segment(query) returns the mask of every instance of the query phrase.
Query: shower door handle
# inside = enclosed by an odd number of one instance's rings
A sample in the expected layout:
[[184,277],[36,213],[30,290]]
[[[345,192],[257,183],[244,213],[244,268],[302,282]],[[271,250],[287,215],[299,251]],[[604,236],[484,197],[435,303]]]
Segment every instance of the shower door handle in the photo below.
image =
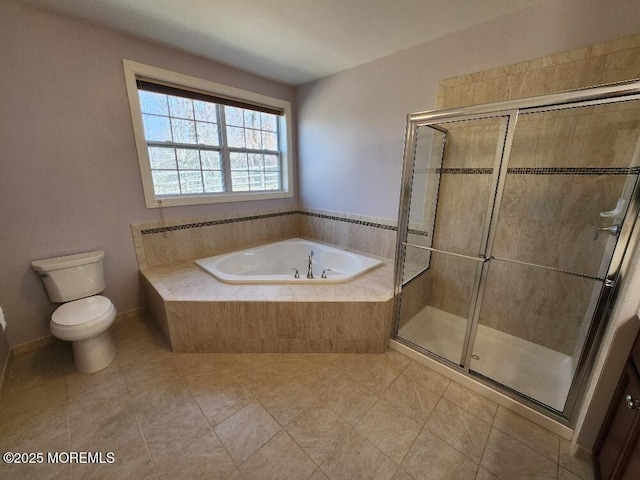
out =
[[615,237],[619,235],[621,228],[619,224],[615,224],[607,227],[598,227],[595,229],[594,236],[594,241],[598,239],[599,233],[600,231],[606,232],[611,235]]

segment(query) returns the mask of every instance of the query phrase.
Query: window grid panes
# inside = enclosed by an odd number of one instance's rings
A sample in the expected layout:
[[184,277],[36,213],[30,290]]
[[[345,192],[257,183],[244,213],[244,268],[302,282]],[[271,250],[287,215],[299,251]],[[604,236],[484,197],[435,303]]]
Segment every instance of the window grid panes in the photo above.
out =
[[[238,192],[282,191],[281,174],[281,160],[278,129],[279,119],[277,115],[238,107],[227,106],[205,101],[143,90],[138,90],[142,112],[142,117],[155,196],[197,195]],[[225,164],[230,167],[227,172]]]

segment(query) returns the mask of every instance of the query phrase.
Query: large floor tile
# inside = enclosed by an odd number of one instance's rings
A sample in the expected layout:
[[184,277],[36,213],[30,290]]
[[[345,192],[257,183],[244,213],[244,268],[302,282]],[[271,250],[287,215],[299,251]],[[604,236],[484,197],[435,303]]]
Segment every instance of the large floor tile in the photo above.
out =
[[207,432],[182,450],[179,454],[168,458],[162,462],[156,464],[156,470],[160,479],[173,480],[183,479],[187,480],[199,478],[203,479],[220,480],[225,479],[235,471],[235,465],[218,438],[213,432]]
[[317,399],[312,393],[298,381],[292,378],[269,389],[260,395],[259,399],[261,403],[282,426],[286,426],[290,422],[306,408],[310,406]]
[[149,451],[155,463],[159,463],[176,456],[184,449],[198,438],[202,437],[210,428],[206,419],[192,399],[191,402],[174,409],[150,422],[141,421],[141,426]]
[[476,416],[487,423],[492,423],[498,407],[496,403],[465,387],[456,382],[451,381],[443,395],[443,397],[470,413]]
[[499,480],[498,477],[487,471],[483,468],[481,466],[478,470],[478,472],[475,480]]
[[125,401],[93,411],[88,411],[81,415],[69,417],[69,432],[71,448],[75,450],[89,449],[98,441],[118,443],[119,438],[140,431],[140,430],[131,399],[126,398]]
[[193,382],[189,385],[189,389],[211,426],[215,426],[221,423],[254,400],[255,396],[245,386],[235,383],[225,383],[200,381],[198,382]]
[[404,374],[400,374],[383,395],[383,398],[388,401],[410,418],[419,424],[423,426],[439,400],[439,396],[416,381],[408,378]]
[[266,410],[257,402],[252,402],[244,407],[234,415],[215,427],[215,431],[218,436],[235,462],[240,465],[247,459],[279,431],[282,430],[280,426]]
[[557,479],[558,465],[546,457],[536,452],[527,446],[496,429],[492,428],[481,463],[482,467],[502,480],[539,479]]
[[496,428],[526,445],[541,454],[556,462],[558,461],[559,443],[559,436],[508,410],[503,407],[499,407],[493,425]]
[[362,479],[381,480],[391,479],[397,469],[397,465],[372,444],[363,436],[353,430],[347,437],[327,459],[321,466],[322,471],[332,480],[358,480]]
[[490,425],[443,398],[438,403],[433,412],[425,424],[425,428],[433,433],[465,455],[477,463],[481,460],[491,427]]
[[360,384],[349,376],[340,376],[318,397],[321,403],[335,411],[351,424],[355,425],[376,401],[378,397],[365,387]]
[[369,410],[356,426],[355,429],[362,434],[392,460],[400,464],[419,433],[421,429],[420,425],[410,419],[387,401],[381,399]]
[[400,373],[407,363],[398,360],[397,352],[380,355],[370,355],[364,354],[359,356],[347,370],[348,374],[362,385],[371,391],[377,394],[381,394],[390,386]]
[[92,415],[103,409],[111,407],[116,404],[129,399],[128,393],[125,381],[123,376],[115,376],[110,379],[91,388],[77,393],[69,393],[68,398],[68,409],[70,417],[74,417],[86,415]]
[[410,475],[400,468],[396,471],[396,472],[392,478],[392,480],[415,480]]
[[316,395],[318,395],[325,391],[328,386],[339,376],[343,373],[343,370],[329,362],[325,354],[310,354],[305,357],[307,359],[303,367],[295,370],[291,375],[300,382],[310,391]]
[[450,381],[449,379],[429,368],[414,361],[413,361],[403,370],[403,374],[408,378],[417,382],[421,385],[427,388],[438,395],[442,395],[445,391]]
[[402,464],[402,468],[416,480],[474,480],[479,466],[470,459],[424,428],[410,450]]
[[291,438],[286,431],[281,431],[240,466],[240,470],[246,480],[307,480],[317,468],[315,463],[305,453]]
[[128,401],[122,402],[111,409],[96,412],[95,416],[85,415],[70,420],[71,451],[113,452],[115,460],[113,464],[76,464],[72,466],[73,478],[142,478],[154,469],[150,458],[131,403]]
[[67,389],[69,396],[72,396],[83,392],[122,375],[119,363],[117,361],[113,361],[108,367],[98,372],[90,373],[82,373],[78,371],[70,373],[66,378]]
[[342,441],[352,428],[347,422],[330,409],[317,405],[313,405],[303,412],[292,422],[286,428],[292,437],[319,466],[327,457],[337,446]]
[[582,480],[581,477],[563,467],[559,467],[559,472],[558,479],[561,480]]

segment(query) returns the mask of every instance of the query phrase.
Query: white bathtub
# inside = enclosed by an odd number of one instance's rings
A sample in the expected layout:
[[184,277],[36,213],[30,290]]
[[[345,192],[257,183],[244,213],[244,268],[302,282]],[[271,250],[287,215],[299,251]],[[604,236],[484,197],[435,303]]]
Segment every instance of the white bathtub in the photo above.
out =
[[[230,253],[197,260],[196,264],[219,280],[226,283],[248,284],[306,283],[314,284],[346,282],[382,264],[382,261],[311,241],[296,238]],[[311,251],[313,251],[312,261],[313,279],[307,279],[308,258]],[[299,278],[294,278],[295,272],[291,267],[298,270]],[[321,278],[322,272],[326,269],[326,278]]]

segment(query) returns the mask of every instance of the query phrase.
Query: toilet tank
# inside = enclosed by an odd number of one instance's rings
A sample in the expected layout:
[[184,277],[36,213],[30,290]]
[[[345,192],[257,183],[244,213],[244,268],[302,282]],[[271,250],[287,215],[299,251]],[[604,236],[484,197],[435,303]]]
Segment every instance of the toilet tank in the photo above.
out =
[[106,288],[103,266],[104,250],[40,260],[31,263],[32,268],[39,273],[52,302],[61,303],[86,297],[100,293]]

